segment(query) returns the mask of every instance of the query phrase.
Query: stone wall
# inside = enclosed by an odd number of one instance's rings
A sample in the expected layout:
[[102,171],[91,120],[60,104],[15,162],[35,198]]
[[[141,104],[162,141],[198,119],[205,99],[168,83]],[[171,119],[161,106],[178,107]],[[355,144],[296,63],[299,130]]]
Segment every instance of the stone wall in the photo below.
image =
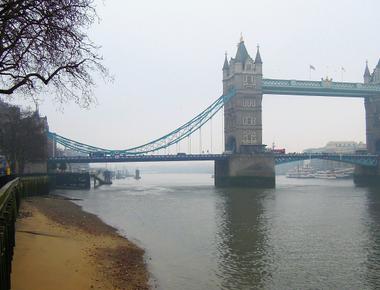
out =
[[25,165],[24,170],[24,174],[28,174],[43,173],[47,173],[47,162],[27,162]]
[[363,186],[380,186],[380,166],[374,167],[356,165],[355,168],[354,177],[354,181],[356,185]]
[[255,187],[270,188],[275,187],[275,167],[274,156],[271,154],[234,154],[227,160],[215,161],[215,186],[220,187],[227,187],[231,186],[244,187]]

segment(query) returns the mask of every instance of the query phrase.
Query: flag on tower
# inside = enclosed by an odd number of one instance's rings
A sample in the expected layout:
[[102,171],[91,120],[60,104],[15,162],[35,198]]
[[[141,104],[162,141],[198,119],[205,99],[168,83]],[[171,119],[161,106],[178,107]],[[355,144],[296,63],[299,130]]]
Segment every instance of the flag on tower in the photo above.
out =
[[310,70],[316,70],[316,68],[312,65],[309,66]]

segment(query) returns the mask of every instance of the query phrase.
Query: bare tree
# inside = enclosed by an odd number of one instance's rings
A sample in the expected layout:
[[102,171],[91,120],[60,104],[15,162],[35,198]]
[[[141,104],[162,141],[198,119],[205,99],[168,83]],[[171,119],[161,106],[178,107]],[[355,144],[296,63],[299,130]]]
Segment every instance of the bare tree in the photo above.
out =
[[44,87],[53,88],[56,94],[57,100],[63,103],[70,99],[83,106],[88,106],[93,100],[91,89],[94,85],[93,72],[97,71],[103,76],[107,76],[107,71],[101,63],[102,59],[98,52],[98,48],[89,38],[86,31],[97,18],[93,0],[0,0],[0,94],[12,95],[15,91],[30,95],[41,92]]

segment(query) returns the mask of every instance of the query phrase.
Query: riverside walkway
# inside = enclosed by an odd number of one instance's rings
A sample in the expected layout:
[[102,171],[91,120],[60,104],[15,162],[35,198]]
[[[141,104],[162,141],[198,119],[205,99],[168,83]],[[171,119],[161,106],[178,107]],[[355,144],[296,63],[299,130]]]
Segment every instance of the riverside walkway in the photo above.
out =
[[49,179],[47,176],[25,177],[2,176],[0,179],[0,290],[7,290],[11,289],[11,279],[10,279],[12,267],[13,250],[15,245],[15,224],[20,204],[21,198],[27,196],[44,194],[49,192]]

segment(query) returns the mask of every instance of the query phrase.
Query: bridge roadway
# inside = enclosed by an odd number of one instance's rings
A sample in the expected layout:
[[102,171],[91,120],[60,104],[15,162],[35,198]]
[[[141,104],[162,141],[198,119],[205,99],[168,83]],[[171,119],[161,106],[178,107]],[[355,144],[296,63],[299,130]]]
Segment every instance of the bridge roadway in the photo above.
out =
[[229,155],[225,154],[179,154],[173,155],[169,154],[165,155],[143,155],[112,156],[95,157],[85,156],[61,157],[49,158],[49,162],[53,162],[57,163],[61,162],[74,163],[97,163],[120,162],[151,162],[174,161],[211,161],[227,159]]
[[[145,162],[190,161],[206,161],[225,160],[229,158],[230,154],[179,154],[173,155],[167,154],[169,155],[137,155],[115,156],[90,157],[90,156],[59,157],[49,158],[49,163],[60,163],[64,162],[69,163],[100,163],[123,162]],[[287,154],[274,154],[275,164],[277,165],[292,162],[313,159],[319,159],[342,162],[347,163],[373,167],[378,165],[380,156],[368,154],[341,154],[319,153],[289,153]],[[271,152],[266,154],[272,154]]]

